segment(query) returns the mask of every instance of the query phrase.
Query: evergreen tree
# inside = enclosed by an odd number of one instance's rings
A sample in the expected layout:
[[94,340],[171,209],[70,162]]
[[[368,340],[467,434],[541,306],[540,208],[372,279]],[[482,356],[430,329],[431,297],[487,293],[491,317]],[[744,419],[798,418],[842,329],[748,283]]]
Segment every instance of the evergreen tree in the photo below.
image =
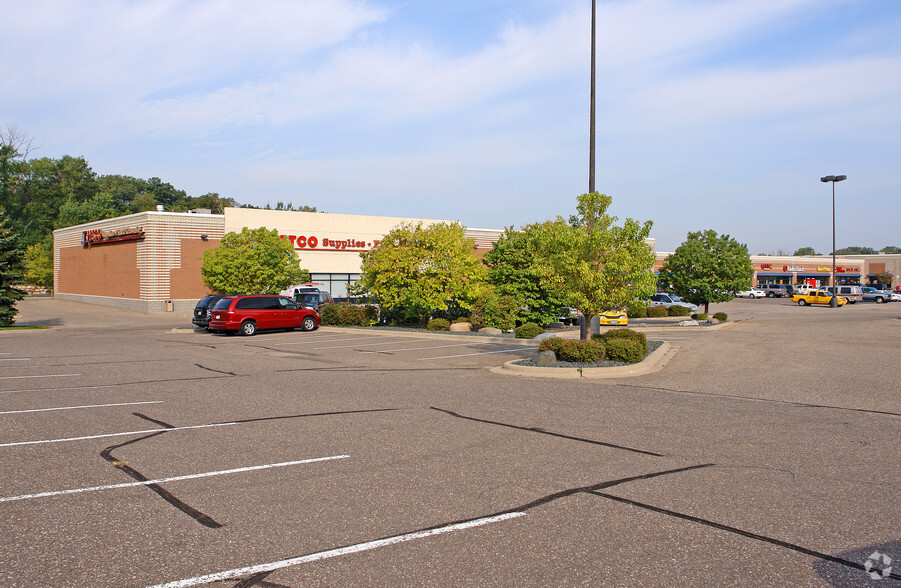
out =
[[13,324],[18,311],[15,307],[15,303],[25,295],[12,286],[21,285],[23,277],[24,257],[19,245],[19,235],[10,228],[5,211],[0,208],[0,326],[9,326]]

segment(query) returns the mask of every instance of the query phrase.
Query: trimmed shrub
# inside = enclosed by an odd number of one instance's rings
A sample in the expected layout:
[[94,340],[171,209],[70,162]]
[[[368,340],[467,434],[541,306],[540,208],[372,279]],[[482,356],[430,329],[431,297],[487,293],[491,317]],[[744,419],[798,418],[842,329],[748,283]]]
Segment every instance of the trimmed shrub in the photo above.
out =
[[378,315],[378,310],[375,306],[369,305],[356,305],[346,302],[335,303],[320,305],[318,311],[323,325],[344,326],[372,326],[376,322]]
[[538,352],[549,351],[553,351],[558,358],[560,357],[560,349],[566,341],[562,338],[558,337],[551,337],[540,342],[538,348]]
[[688,316],[692,314],[692,310],[688,307],[683,306],[679,305],[672,305],[667,310],[668,316]]
[[641,342],[636,340],[620,338],[614,338],[606,341],[606,355],[608,360],[630,363],[636,363],[642,360],[647,350],[642,348]]
[[320,305],[318,309],[322,325],[338,325],[338,318],[339,304],[328,304]]
[[644,318],[648,316],[648,308],[646,305],[637,303],[627,307],[627,314],[628,318]]
[[721,312],[717,312],[712,316],[716,319],[722,322],[728,321],[728,317],[727,313]]
[[545,332],[542,327],[534,323],[525,323],[515,329],[515,338],[530,339]]
[[559,352],[555,352],[559,360],[580,363],[592,363],[604,359],[605,355],[605,346],[602,341],[590,340],[565,340],[561,346]]
[[648,317],[657,318],[669,316],[668,312],[666,307],[660,306],[654,306],[652,307],[648,307],[646,312]]
[[602,337],[605,342],[613,340],[629,340],[636,341],[641,345],[642,353],[643,354],[647,352],[647,339],[645,334],[628,328],[611,329],[600,336]]
[[703,313],[699,313],[697,314],[693,314],[692,313],[691,318],[698,321],[707,321],[708,319],[708,315]]
[[439,318],[429,320],[427,325],[426,330],[433,331],[449,331],[450,327],[450,323],[447,319]]

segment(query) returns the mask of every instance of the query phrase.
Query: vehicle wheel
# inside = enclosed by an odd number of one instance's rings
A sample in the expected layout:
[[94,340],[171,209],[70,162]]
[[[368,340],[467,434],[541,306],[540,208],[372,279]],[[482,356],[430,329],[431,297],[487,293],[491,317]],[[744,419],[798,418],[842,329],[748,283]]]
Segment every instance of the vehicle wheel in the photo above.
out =
[[798,305],[803,307],[803,306],[807,305],[806,304],[805,300],[802,299],[798,301]]
[[885,299],[881,297],[878,297],[875,299],[876,303],[884,303],[885,301]]
[[775,293],[773,292],[767,292],[767,297],[772,298],[776,297],[775,296]]
[[241,333],[246,336],[250,336],[254,335],[257,329],[256,323],[252,321],[246,321],[241,324],[240,329]]
[[316,323],[314,318],[310,316],[304,318],[301,325],[301,329],[304,331],[311,331],[316,329]]

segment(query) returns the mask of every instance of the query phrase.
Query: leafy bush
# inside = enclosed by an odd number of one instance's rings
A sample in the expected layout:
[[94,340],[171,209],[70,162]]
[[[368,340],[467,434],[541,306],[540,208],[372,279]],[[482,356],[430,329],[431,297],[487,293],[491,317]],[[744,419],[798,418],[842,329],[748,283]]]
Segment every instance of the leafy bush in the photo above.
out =
[[672,305],[667,310],[668,316],[688,316],[692,314],[692,310],[688,307],[683,306],[679,305]]
[[515,338],[530,339],[545,332],[542,327],[534,323],[525,323],[515,329]]
[[645,334],[628,328],[611,329],[600,336],[605,342],[613,340],[627,340],[636,341],[640,344],[643,354],[647,352],[647,339]]
[[560,347],[559,352],[555,352],[559,360],[580,363],[592,363],[604,359],[605,355],[605,346],[602,341],[592,340],[566,340]]
[[639,303],[634,303],[636,304],[629,305],[627,309],[627,314],[628,318],[643,318],[648,316],[649,309],[645,304]]
[[613,338],[606,341],[606,351],[607,359],[617,361],[628,363],[636,363],[641,361],[646,352],[646,348],[643,349],[640,341],[630,339],[618,338]]
[[469,321],[475,329],[486,327],[493,327],[506,331],[515,327],[517,317],[520,311],[519,305],[512,296],[500,296],[496,294],[493,288],[485,288],[474,303]]
[[539,352],[548,351],[553,351],[558,358],[560,357],[560,349],[567,341],[559,337],[551,337],[540,342],[538,348]]
[[429,320],[426,329],[430,331],[449,331],[450,327],[450,323],[447,319],[439,318]]
[[707,321],[708,319],[708,315],[703,313],[699,313],[697,314],[693,314],[692,313],[691,318],[698,321]]
[[471,323],[471,321],[469,317],[456,317],[452,322],[452,324],[461,323]]
[[660,306],[647,307],[647,316],[650,317],[656,318],[669,316],[668,312],[666,307]]
[[377,307],[370,305],[356,305],[346,302],[336,303],[320,305],[318,311],[323,325],[344,326],[371,326],[376,322],[378,314]]
[[722,322],[728,321],[728,317],[727,313],[721,312],[717,312],[712,316],[716,319]]

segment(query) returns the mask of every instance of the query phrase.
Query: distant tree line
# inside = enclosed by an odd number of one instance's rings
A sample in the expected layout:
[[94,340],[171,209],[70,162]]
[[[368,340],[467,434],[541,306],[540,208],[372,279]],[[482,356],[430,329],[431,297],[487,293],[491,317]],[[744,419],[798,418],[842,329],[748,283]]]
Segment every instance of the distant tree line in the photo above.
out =
[[[34,158],[32,139],[14,127],[0,128],[0,214],[5,218],[8,229],[18,235],[18,242],[26,257],[26,280],[32,284],[49,286],[52,282],[52,271],[46,272],[48,265],[52,268],[52,230],[139,212],[156,210],[159,204],[168,212],[182,212],[194,209],[209,209],[214,213],[222,213],[226,207],[262,208],[248,204],[239,204],[235,199],[212,192],[197,196],[192,196],[157,177],[145,179],[122,175],[97,175],[84,157],[65,155],[56,159],[48,157]],[[275,210],[317,212],[315,207],[295,206],[291,203],[277,202]],[[272,205],[266,204],[264,209],[273,209]]]
[[[835,250],[835,255],[859,255],[885,253],[886,254],[897,254],[901,253],[901,247],[895,246],[886,246],[879,250],[874,250],[873,248],[860,246],[851,246]],[[796,250],[793,255],[796,256],[808,256],[831,255],[831,252],[825,253],[817,253],[813,247],[803,247]],[[779,255],[785,255],[780,250]]]

